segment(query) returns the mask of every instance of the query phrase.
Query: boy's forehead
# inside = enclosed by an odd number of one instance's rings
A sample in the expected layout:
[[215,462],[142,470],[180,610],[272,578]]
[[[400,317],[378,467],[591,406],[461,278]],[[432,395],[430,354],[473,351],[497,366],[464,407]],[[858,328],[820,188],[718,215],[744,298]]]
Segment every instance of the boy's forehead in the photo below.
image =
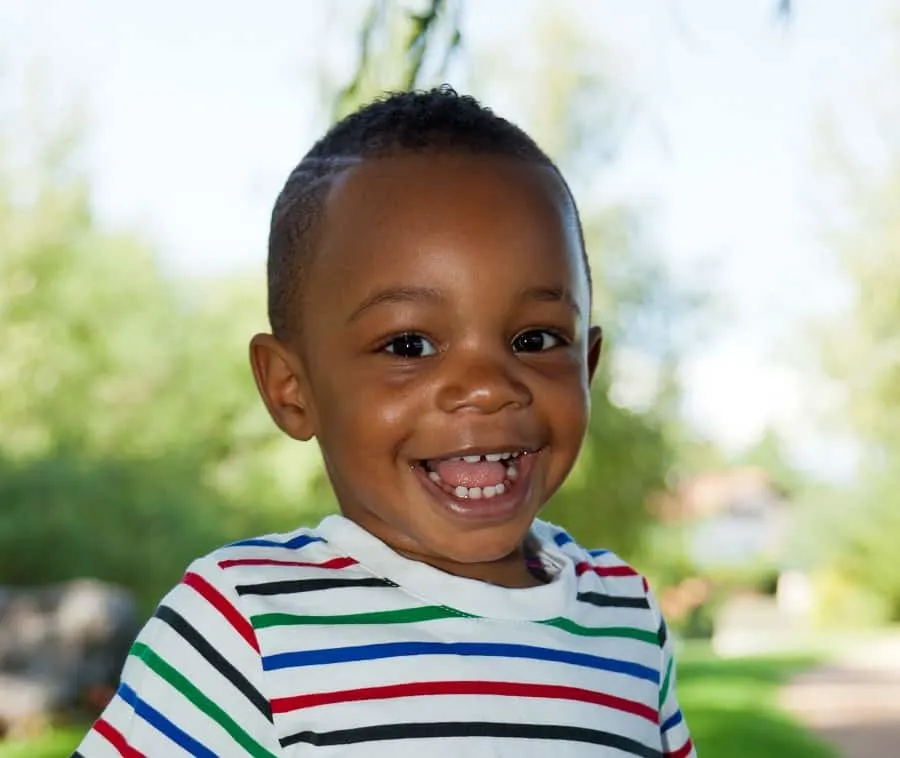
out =
[[[531,280],[540,284],[551,281],[569,293],[586,313],[590,299],[577,214],[567,189],[554,168],[518,159],[478,155],[415,154],[363,160],[341,172],[330,185],[311,269],[314,281],[308,291],[313,300],[329,299],[323,307],[335,307],[335,299],[351,301],[390,281],[390,285],[444,275],[453,265],[460,276],[493,276],[494,287],[511,283],[513,269],[527,269]],[[501,261],[504,268],[487,273]]]
[[341,171],[332,183],[326,199],[323,237],[333,237],[349,231],[420,232],[433,231],[442,225],[495,234],[505,226],[526,228],[545,237],[555,236],[567,246],[581,247],[577,213],[570,195],[554,167],[516,158],[488,155],[422,153],[361,160]]

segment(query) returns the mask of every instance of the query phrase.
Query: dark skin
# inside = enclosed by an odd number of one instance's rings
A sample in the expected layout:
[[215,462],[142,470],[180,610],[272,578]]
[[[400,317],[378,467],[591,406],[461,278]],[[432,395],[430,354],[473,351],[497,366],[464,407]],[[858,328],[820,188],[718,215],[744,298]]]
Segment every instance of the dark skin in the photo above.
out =
[[[454,574],[510,587],[528,587],[539,582],[525,567],[524,546],[532,520],[568,475],[580,450],[589,417],[589,385],[600,355],[601,331],[589,325],[590,298],[574,208],[561,182],[550,169],[510,158],[460,155],[406,155],[362,161],[339,176],[329,192],[317,247],[298,308],[296,337],[285,343],[263,333],[251,341],[251,363],[262,398],[279,428],[297,440],[317,439],[342,513],[400,553]],[[496,451],[524,451],[520,476],[497,508],[452,498],[430,487],[421,462]]]

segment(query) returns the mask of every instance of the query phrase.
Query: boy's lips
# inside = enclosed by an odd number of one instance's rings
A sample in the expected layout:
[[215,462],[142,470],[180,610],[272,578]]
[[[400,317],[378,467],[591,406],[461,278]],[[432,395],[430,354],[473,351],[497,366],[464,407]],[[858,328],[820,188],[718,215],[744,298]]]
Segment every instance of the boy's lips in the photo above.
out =
[[442,509],[456,517],[471,521],[489,522],[503,520],[513,514],[523,502],[530,489],[531,476],[536,460],[542,449],[517,448],[478,450],[469,448],[461,454],[421,460],[414,468],[421,484]]

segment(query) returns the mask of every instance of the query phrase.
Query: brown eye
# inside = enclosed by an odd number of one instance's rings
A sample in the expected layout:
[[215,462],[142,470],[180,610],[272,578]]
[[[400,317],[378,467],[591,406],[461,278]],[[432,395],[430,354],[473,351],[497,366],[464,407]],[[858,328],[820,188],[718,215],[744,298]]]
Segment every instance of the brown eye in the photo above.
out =
[[565,344],[565,341],[560,337],[552,332],[545,330],[531,330],[522,333],[515,337],[512,343],[512,348],[514,352],[532,353],[533,352],[542,352],[559,346]]
[[427,357],[436,354],[437,350],[428,339],[419,334],[411,333],[407,333],[395,337],[388,341],[383,350],[387,352],[403,358],[416,358]]

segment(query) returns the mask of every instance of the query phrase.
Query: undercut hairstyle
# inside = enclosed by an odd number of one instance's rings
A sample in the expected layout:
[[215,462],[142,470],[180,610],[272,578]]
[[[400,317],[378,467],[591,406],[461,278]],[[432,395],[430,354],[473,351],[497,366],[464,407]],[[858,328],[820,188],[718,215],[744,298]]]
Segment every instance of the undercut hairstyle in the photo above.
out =
[[309,267],[314,257],[327,197],[333,180],[348,167],[361,160],[387,157],[406,153],[484,155],[513,158],[550,168],[559,178],[575,209],[584,264],[590,288],[590,270],[584,249],[583,234],[574,198],[558,167],[522,129],[483,106],[473,97],[459,94],[448,85],[430,90],[388,93],[338,122],[315,144],[291,173],[277,199],[272,213],[267,262],[268,314],[273,335],[280,340],[290,339],[298,333],[299,307]]

